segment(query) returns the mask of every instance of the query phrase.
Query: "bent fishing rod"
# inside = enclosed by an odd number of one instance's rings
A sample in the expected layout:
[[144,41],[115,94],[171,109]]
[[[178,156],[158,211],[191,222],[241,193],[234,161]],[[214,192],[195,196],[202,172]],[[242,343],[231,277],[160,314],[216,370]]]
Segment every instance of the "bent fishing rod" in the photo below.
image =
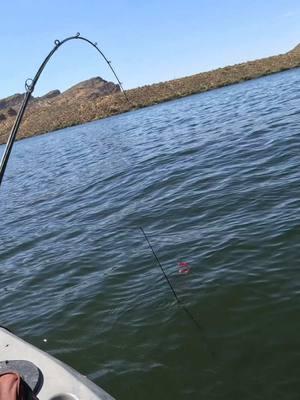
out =
[[105,61],[108,65],[113,74],[116,79],[121,90],[125,97],[126,101],[130,102],[123,87],[121,82],[118,77],[115,70],[112,65],[110,60],[108,60],[104,54],[98,46],[97,42],[93,42],[77,33],[76,35],[63,39],[62,41],[58,40],[54,40],[54,47],[49,53],[40,66],[36,74],[33,79],[27,79],[25,82],[25,88],[26,90],[23,101],[16,117],[16,119],[10,133],[0,164],[0,186],[1,186],[3,178],[13,145],[18,131],[28,104],[36,85],[36,84],[48,62],[54,53],[64,44],[69,41],[74,40],[81,40],[93,46]]

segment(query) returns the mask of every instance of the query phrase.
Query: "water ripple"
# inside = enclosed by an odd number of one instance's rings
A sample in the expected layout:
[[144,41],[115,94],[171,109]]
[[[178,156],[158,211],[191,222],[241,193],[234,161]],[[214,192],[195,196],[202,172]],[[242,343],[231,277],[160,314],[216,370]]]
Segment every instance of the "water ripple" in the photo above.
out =
[[[300,98],[296,88],[299,83],[298,69],[171,102],[23,141],[16,144],[2,190],[0,255],[1,265],[1,323],[88,375],[117,398],[124,399],[252,399],[296,399],[299,395],[299,336],[300,286],[298,263],[300,244],[299,190],[300,178]],[[176,302],[139,230],[141,225],[148,233],[178,295],[204,328],[200,334]],[[187,260],[191,267],[191,274],[179,275],[177,264]]]

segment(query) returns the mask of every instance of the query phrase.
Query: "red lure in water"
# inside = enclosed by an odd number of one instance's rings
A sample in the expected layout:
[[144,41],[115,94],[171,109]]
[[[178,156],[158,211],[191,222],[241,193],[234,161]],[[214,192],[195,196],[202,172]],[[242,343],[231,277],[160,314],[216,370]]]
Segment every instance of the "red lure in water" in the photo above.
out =
[[180,262],[178,263],[179,269],[179,274],[184,274],[184,275],[189,273],[191,269],[189,263],[187,262]]

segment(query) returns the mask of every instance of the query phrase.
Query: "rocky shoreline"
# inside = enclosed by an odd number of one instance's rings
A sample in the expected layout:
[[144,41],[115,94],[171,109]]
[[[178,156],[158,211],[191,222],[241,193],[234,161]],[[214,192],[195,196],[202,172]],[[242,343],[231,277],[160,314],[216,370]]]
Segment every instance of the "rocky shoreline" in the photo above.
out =
[[[33,99],[30,104],[18,135],[18,139],[24,138],[72,126],[160,103],[171,100],[245,81],[295,68],[300,67],[300,44],[288,53],[217,69],[209,72],[205,72],[182,78],[156,84],[144,86],[126,91],[129,102],[127,102],[119,87],[111,82],[107,82],[100,78],[95,78],[78,84],[63,93],[55,90],[40,98]],[[5,143],[22,98],[21,93],[0,101],[0,144]]]

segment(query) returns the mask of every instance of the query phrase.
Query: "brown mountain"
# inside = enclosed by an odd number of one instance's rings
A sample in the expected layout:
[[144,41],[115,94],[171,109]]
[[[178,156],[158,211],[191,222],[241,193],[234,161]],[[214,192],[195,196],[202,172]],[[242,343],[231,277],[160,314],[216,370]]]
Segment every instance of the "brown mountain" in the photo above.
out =
[[[156,84],[148,85],[127,91],[128,103],[120,90],[119,86],[98,77],[82,82],[61,93],[53,90],[44,96],[32,100],[27,111],[17,138],[27,137],[102,118],[134,109],[143,107],[205,91],[295,68],[300,66],[300,44],[287,53],[247,62],[186,77]],[[0,143],[5,142],[14,121],[15,115],[22,99],[22,95],[16,94],[0,101]]]
[[119,86],[111,82],[108,82],[99,77],[97,77],[79,83],[73,86],[62,94],[63,97],[70,97],[84,99],[82,98],[89,99],[95,99],[100,96],[103,96],[119,92],[120,90]]
[[0,101],[0,110],[7,109],[11,107],[19,106],[22,101],[24,94],[19,94],[19,93],[8,97],[1,100]]
[[[74,107],[76,105],[77,110],[86,102],[95,101],[100,98],[116,93],[120,92],[120,87],[112,82],[109,82],[99,77],[95,77],[77,84],[62,93],[58,90],[53,90],[41,97],[32,97],[26,113],[22,127],[29,123],[29,128],[26,132],[18,136],[18,138],[47,131],[52,130],[69,123],[70,118],[74,119],[76,111]],[[19,93],[1,100],[0,101],[0,143],[3,143],[8,132],[11,128],[15,117],[24,97],[24,93],[19,95]],[[53,118],[54,111],[61,115],[57,119]],[[33,115],[36,120],[34,123],[32,117]],[[71,112],[70,106],[74,106]]]
[[[95,77],[85,81],[78,83],[62,93],[58,90],[53,90],[41,97],[32,97],[31,102],[35,104],[35,106],[41,105],[45,101],[51,100],[52,101],[55,97],[55,101],[63,102],[69,99],[76,99],[80,100],[89,99],[95,99],[99,97],[119,92],[120,90],[119,86],[111,82],[108,82],[103,79],[99,77]],[[19,94],[19,93],[1,100],[0,101],[0,110],[4,110],[1,112],[5,114],[5,110],[12,108],[18,108],[23,100],[24,94]]]

